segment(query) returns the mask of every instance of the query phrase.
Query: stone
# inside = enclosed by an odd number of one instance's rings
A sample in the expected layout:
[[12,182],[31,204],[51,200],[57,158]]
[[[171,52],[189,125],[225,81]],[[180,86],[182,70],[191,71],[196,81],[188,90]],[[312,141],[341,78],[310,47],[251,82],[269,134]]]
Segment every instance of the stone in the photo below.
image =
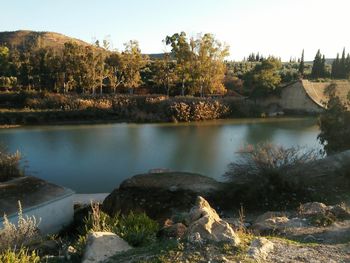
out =
[[296,228],[300,228],[308,226],[308,220],[301,218],[296,217],[292,218],[288,218],[286,213],[280,212],[266,212],[255,220],[252,226],[253,231],[257,234],[265,234],[280,233],[284,233],[287,229]]
[[350,212],[345,205],[337,205],[330,207],[329,211],[338,219],[343,220],[345,220],[350,219]]
[[235,245],[239,245],[240,240],[230,225],[225,221],[221,219],[217,213],[209,204],[203,197],[199,196],[196,201],[196,205],[191,209],[190,214],[190,224],[188,228],[187,235],[191,236],[198,232],[202,239],[219,242],[222,241],[231,242]]
[[310,217],[316,216],[325,215],[329,209],[325,204],[317,202],[311,202],[303,204],[302,204],[300,208],[299,207],[299,212],[301,216]]
[[266,238],[260,237],[253,240],[248,251],[248,256],[259,262],[261,261],[265,261],[269,254],[270,253],[272,252],[274,248],[274,244]]
[[130,250],[132,247],[128,245],[128,243],[115,234],[110,232],[93,232],[88,235],[87,242],[82,262],[85,263],[95,263],[102,262],[119,252]]
[[[218,197],[222,189],[224,184],[207,177],[198,174],[175,172],[159,173],[137,175],[122,182],[118,189],[115,189],[103,202],[102,210],[108,214],[113,216],[119,212],[123,214],[127,214],[131,211],[136,212],[144,212],[153,219],[160,221],[170,217],[176,213],[188,211],[193,205],[193,201],[199,195],[203,196],[216,205],[224,200]],[[141,202],[142,198],[145,202]]]

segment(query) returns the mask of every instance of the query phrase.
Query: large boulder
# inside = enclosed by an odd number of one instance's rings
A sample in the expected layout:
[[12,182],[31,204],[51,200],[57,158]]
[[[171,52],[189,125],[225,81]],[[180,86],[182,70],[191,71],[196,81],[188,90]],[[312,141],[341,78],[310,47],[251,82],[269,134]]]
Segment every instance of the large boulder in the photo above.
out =
[[122,182],[119,188],[114,190],[103,202],[103,210],[110,215],[114,215],[119,212],[126,214],[131,211],[138,212],[144,212],[153,219],[165,219],[178,212],[188,211],[193,205],[193,200],[200,195],[217,205],[222,198],[219,198],[223,184],[212,179],[198,174],[174,172],[167,172],[165,173],[143,174],[135,176]]
[[93,232],[89,234],[87,241],[87,246],[86,246],[82,262],[85,263],[94,263],[103,262],[107,259],[120,252],[126,251],[132,248],[129,244],[115,234],[110,232]]
[[232,242],[234,245],[238,245],[241,241],[227,221],[222,220],[213,208],[209,204],[204,198],[199,196],[197,199],[195,207],[192,208],[190,212],[190,223],[187,230],[187,236],[190,238],[196,235],[200,236],[201,239],[219,242],[220,241]]

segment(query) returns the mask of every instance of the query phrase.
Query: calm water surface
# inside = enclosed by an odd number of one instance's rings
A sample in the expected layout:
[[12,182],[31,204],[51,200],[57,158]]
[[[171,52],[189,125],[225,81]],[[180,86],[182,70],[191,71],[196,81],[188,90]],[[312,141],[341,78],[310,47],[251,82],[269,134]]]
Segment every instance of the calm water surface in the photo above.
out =
[[40,126],[0,130],[0,141],[9,147],[11,151],[19,150],[25,156],[25,164],[27,173],[70,188],[82,193],[109,192],[116,187],[125,179],[139,173],[144,173],[153,168],[168,168],[174,170],[200,173],[220,180],[230,162],[237,158],[236,151],[246,144],[255,144],[268,141],[286,146],[300,145],[310,148],[321,148],[317,138],[319,131],[316,118],[284,118],[282,119],[247,119],[216,121],[186,124],[124,124]]

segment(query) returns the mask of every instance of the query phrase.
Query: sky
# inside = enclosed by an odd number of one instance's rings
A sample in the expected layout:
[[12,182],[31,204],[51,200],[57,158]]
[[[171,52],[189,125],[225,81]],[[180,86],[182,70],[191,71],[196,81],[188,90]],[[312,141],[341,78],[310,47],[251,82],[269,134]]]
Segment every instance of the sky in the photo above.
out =
[[26,30],[45,31],[53,31],[84,40],[91,43],[95,39],[102,40],[107,37],[112,43],[114,48],[121,50],[124,43],[130,40],[138,40],[143,53],[159,53],[165,51],[166,47],[162,41],[166,36],[178,32],[185,31],[188,36],[196,36],[200,33],[213,33],[218,40],[230,45],[230,59],[241,60],[252,52],[281,57],[283,61],[300,57],[302,50],[305,49],[305,60],[312,60],[318,49],[328,58],[332,58],[345,47],[350,53],[350,0],[113,0],[1,0],[0,31]]

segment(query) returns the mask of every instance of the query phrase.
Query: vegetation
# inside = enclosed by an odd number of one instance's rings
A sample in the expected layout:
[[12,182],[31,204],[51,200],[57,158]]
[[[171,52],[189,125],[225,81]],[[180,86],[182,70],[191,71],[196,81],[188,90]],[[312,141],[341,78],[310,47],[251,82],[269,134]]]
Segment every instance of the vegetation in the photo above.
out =
[[11,250],[9,249],[1,253],[0,254],[0,262],[7,263],[39,263],[40,261],[40,257],[35,253],[37,252],[33,251],[30,254],[29,251],[27,249],[23,248],[22,248],[18,250]]
[[6,181],[13,178],[18,177],[23,175],[23,174],[20,167],[21,154],[17,151],[17,152],[12,154],[8,153],[7,149],[3,146],[0,146],[0,182]]
[[84,233],[88,233],[90,231],[106,231],[113,232],[127,241],[130,245],[138,247],[139,246],[144,246],[152,243],[156,241],[156,234],[159,229],[158,223],[149,218],[146,214],[142,213],[131,213],[127,215],[121,215],[117,214],[113,218],[99,210],[99,204],[92,204],[92,214],[91,212],[85,221],[85,229]]
[[237,161],[230,164],[225,175],[228,181],[240,186],[234,198],[248,207],[254,206],[274,208],[285,208],[299,204],[299,202],[307,200],[307,193],[302,189],[297,189],[292,185],[289,184],[283,179],[284,169],[318,159],[320,155],[315,151],[311,150],[307,150],[297,147],[286,148],[266,143],[255,146],[248,146],[237,153],[241,156]]
[[318,138],[323,145],[326,153],[330,154],[350,149],[350,113],[348,110],[348,105],[340,100],[336,93],[336,84],[331,84],[326,91],[329,99],[326,105],[327,110],[323,112],[320,117],[319,122],[320,129],[321,131]]
[[27,217],[29,216],[24,217],[22,211],[21,203],[19,201],[18,206],[18,220],[17,224],[14,224],[9,221],[5,214],[4,217],[3,227],[0,231],[0,251],[11,250],[11,251],[22,247],[28,245],[33,242],[40,238],[38,231],[38,223],[35,217]]

